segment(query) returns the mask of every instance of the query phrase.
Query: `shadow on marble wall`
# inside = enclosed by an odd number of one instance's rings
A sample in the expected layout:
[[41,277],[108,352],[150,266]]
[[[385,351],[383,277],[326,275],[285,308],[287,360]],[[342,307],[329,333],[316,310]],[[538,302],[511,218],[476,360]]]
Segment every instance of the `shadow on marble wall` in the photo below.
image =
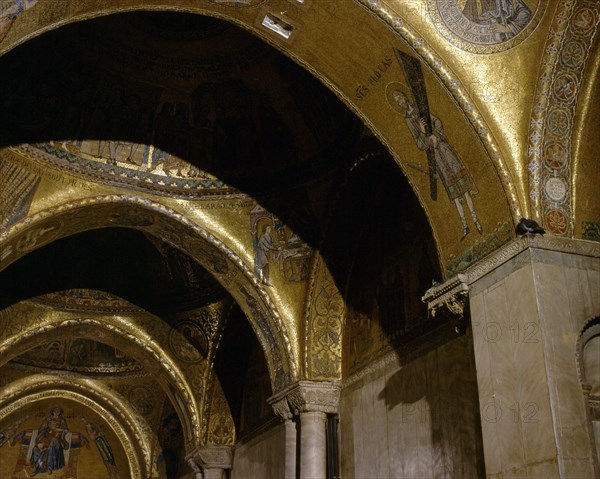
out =
[[403,363],[401,368],[387,377],[384,388],[378,393],[378,399],[384,401],[388,411],[399,409],[401,421],[404,425],[411,425],[418,428],[429,428],[431,463],[432,470],[446,471],[441,477],[468,478],[484,477],[485,472],[476,376],[473,352],[472,338],[469,331],[467,335],[455,338],[419,357],[403,358],[401,352],[397,353]]
[[442,328],[420,339],[420,344],[407,345],[371,362],[369,366],[352,376],[342,392],[340,421],[342,448],[342,474],[349,478],[431,477],[444,478],[485,478],[485,471],[478,396],[473,354],[473,345],[470,329],[462,336],[458,336],[449,328]]

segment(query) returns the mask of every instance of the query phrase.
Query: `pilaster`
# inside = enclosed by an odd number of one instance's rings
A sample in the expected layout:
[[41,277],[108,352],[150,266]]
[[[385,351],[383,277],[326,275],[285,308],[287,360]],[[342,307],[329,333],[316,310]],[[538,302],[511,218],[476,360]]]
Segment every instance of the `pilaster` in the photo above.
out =
[[588,241],[551,237],[526,236],[510,242],[494,254],[477,263],[458,276],[429,290],[423,298],[433,313],[443,308],[456,315],[461,315],[459,298],[468,299],[474,344],[486,469],[488,478],[529,477],[594,478],[593,449],[589,437],[586,404],[577,373],[576,345],[579,332],[586,321],[600,314],[600,244]]

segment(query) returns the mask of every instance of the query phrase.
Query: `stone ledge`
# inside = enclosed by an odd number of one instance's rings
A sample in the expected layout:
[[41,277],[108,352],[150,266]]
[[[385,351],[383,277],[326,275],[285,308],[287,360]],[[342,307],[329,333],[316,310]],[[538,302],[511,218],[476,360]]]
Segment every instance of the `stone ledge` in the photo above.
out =
[[[473,294],[473,285],[488,275],[504,267],[502,276],[506,276],[512,272],[528,264],[541,263],[561,264],[568,267],[595,270],[600,270],[600,243],[592,241],[551,236],[526,235],[512,241],[455,276],[440,284],[428,289],[422,297],[422,301],[428,304],[428,309],[432,317],[442,307],[458,318],[462,317],[469,293]],[[492,278],[490,282],[494,283],[502,278]],[[480,283],[476,289],[481,290],[482,286]]]
[[[526,236],[518,238],[505,245],[493,253],[485,257],[465,270],[462,275],[466,284],[470,285],[497,268],[511,260],[526,250],[539,250],[553,252],[563,253],[593,258],[600,258],[600,243],[592,241],[551,236],[526,235]],[[535,254],[535,260],[544,262],[545,259],[550,259],[549,256],[542,254]]]

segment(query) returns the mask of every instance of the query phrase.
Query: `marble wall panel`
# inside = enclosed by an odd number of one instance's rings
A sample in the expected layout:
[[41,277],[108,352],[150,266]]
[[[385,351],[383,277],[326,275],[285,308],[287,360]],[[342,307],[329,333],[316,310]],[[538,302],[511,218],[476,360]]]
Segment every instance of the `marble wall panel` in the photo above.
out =
[[478,478],[482,472],[483,458],[480,434],[479,413],[472,347],[471,335],[450,340],[444,345],[399,367],[400,361],[388,361],[374,374],[363,377],[342,390],[340,409],[341,467],[344,479],[407,478]]
[[[508,269],[510,275],[470,298],[480,403],[487,477],[526,476],[528,464],[544,462],[557,454],[552,431],[553,426],[540,332],[533,272],[530,265],[522,265],[517,269]],[[540,435],[540,430],[549,432]]]
[[[600,314],[599,307],[600,288],[597,258],[539,249],[523,256],[524,262],[515,258],[485,277],[485,281],[472,285],[470,300],[479,395],[482,411],[482,425],[487,477],[539,477],[590,478],[594,476],[584,398],[577,374],[575,350],[578,334],[585,322]],[[497,409],[502,411],[502,420],[493,415]],[[498,279],[493,285],[490,278]]]
[[555,478],[560,477],[556,461],[554,460],[549,460],[546,462],[529,465],[527,468],[525,477],[530,478]]
[[264,479],[281,478],[285,477],[285,429],[282,423],[276,425],[247,441],[243,441],[237,444],[234,451],[234,455],[233,466],[229,477],[232,479]]
[[576,267],[581,266],[582,262],[571,261],[566,263],[568,267],[556,264],[538,263],[534,265],[537,295],[539,304],[549,385],[551,389],[551,398],[559,447],[559,461],[561,466],[563,477],[593,477],[594,473],[591,458],[593,452],[590,444],[585,402],[577,372],[575,349],[580,325],[591,318],[586,315],[586,305],[591,303],[591,298],[586,294],[592,294],[587,283],[578,281],[579,277],[584,277]]
[[600,421],[592,421],[592,423],[593,433],[596,439],[596,452],[599,462],[600,460]]
[[593,270],[587,270],[587,274],[590,291],[590,295],[588,300],[591,308],[591,315],[596,314],[600,311],[600,271],[595,269]]

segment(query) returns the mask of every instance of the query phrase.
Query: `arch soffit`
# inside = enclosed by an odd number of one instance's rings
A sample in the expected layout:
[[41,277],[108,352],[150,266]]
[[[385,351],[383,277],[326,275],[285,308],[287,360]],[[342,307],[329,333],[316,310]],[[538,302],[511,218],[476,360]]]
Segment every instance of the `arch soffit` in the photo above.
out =
[[[81,316],[80,312],[61,311],[57,312],[29,301],[23,301],[0,312],[0,326],[3,330],[0,339],[1,366],[26,351],[63,335],[66,331],[77,332],[78,337],[98,340],[99,338],[122,347],[135,359],[145,364],[157,375],[157,379],[165,386],[165,391],[172,400],[181,418],[187,443],[191,443],[190,447],[201,444],[200,420],[202,396],[198,399],[189,385],[201,383],[204,376],[204,368],[197,365],[187,365],[183,370],[171,353],[160,345],[155,336],[161,327],[168,327],[157,318],[147,314],[144,322],[126,315],[113,316],[104,314]],[[148,328],[149,323],[154,323],[152,328]],[[19,320],[10,320],[18,316]]]
[[147,423],[129,404],[126,400],[113,390],[91,379],[69,377],[68,379],[57,376],[42,374],[37,374],[11,382],[5,386],[2,398],[0,402],[0,421],[24,407],[44,399],[59,398],[70,399],[102,415],[118,437],[126,453],[133,477],[151,477],[154,460],[153,455],[153,443],[157,442],[155,435]]
[[589,387],[584,362],[584,350],[587,343],[596,337],[600,335],[600,317],[597,317],[586,322],[586,323],[581,329],[576,342],[576,357],[579,379],[583,387]]
[[345,312],[345,302],[323,258],[319,255],[315,255],[311,264],[311,271],[305,311],[305,320],[306,324],[303,361],[307,377],[312,380],[342,380],[342,352]]
[[[35,37],[64,25],[111,14],[138,11],[175,11],[205,15],[225,20],[253,33],[295,61],[317,78],[339,97],[349,108],[367,124],[389,151],[393,151],[392,142],[381,133],[372,114],[360,108],[353,99],[355,95],[354,87],[342,89],[333,79],[339,69],[333,64],[324,64],[311,52],[320,47],[318,43],[309,46],[304,42],[283,40],[274,35],[269,35],[261,26],[259,20],[270,10],[264,6],[265,2],[256,0],[244,5],[235,3],[227,5],[216,3],[207,3],[200,8],[186,0],[178,0],[178,5],[145,4],[124,7],[116,5],[99,9],[97,4],[82,2],[76,12],[64,11],[62,17],[59,12],[47,16],[53,20],[41,23],[8,45],[0,46],[0,55]],[[502,155],[497,142],[486,122],[474,103],[466,86],[420,34],[385,8],[380,1],[356,0],[354,3],[366,8],[358,8],[358,12],[368,10],[388,26],[390,36],[397,34],[448,90],[462,114],[473,129],[491,159],[505,194],[504,200],[507,205],[515,223],[524,214],[526,198],[520,198],[511,171]],[[310,26],[309,16],[302,18],[304,6],[293,6],[291,2],[286,7],[300,9],[298,22],[307,30]],[[313,16],[334,16],[329,10],[314,2],[310,6],[314,11]],[[423,199],[425,195],[413,183],[412,187],[430,219],[432,215]],[[354,39],[349,44],[354,46],[357,30],[348,22],[345,37]],[[372,64],[372,58],[365,57],[365,64]],[[391,37],[390,45],[396,43],[398,37]],[[335,27],[342,32],[342,24],[337,22]],[[440,242],[434,226],[436,242]],[[357,53],[353,48],[353,59]]]
[[[529,199],[531,203],[530,216],[538,219],[554,235],[571,236],[575,230],[575,193],[578,161],[576,157],[573,144],[577,141],[575,128],[578,98],[584,89],[582,80],[600,23],[600,4],[595,2],[568,0],[559,3],[542,55],[540,72],[532,109],[528,141]],[[589,108],[583,108],[583,116],[589,112]],[[579,122],[585,126],[585,117]]]
[[107,195],[74,201],[44,210],[18,222],[0,234],[0,270],[32,251],[63,237],[89,230],[105,227],[123,227],[137,229],[154,235],[186,253],[213,274],[238,303],[248,318],[258,338],[266,358],[274,391],[280,390],[298,378],[298,364],[286,325],[273,301],[254,276],[253,271],[232,251],[210,232],[170,208],[144,198],[132,195]]

